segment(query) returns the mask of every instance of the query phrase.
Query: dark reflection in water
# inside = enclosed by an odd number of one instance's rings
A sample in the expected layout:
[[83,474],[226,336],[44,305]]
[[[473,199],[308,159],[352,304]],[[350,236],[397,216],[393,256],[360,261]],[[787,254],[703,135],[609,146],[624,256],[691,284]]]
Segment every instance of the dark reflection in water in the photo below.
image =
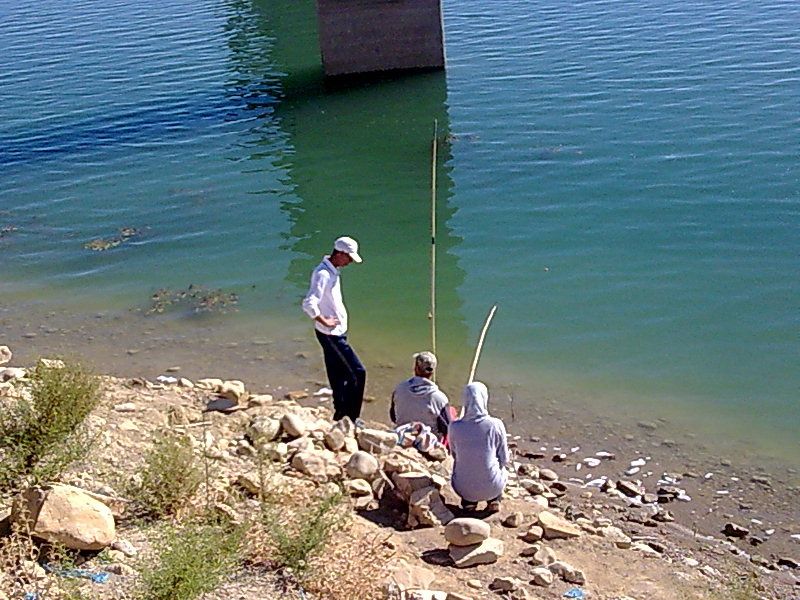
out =
[[[241,80],[236,87],[242,93],[265,94],[279,99],[266,118],[265,136],[252,144],[254,155],[275,144],[276,137],[286,136],[285,152],[277,164],[288,172],[290,193],[283,195],[282,208],[291,219],[286,246],[300,255],[291,262],[286,279],[300,291],[306,290],[309,272],[338,235],[351,235],[359,240],[365,263],[349,268],[345,276],[345,292],[352,316],[352,327],[378,342],[398,345],[395,355],[430,346],[429,303],[431,180],[431,147],[434,120],[438,120],[440,147],[438,166],[437,307],[438,349],[462,358],[467,335],[457,291],[465,276],[452,252],[458,241],[445,226],[455,210],[449,203],[453,186],[447,162],[449,158],[446,78],[443,72],[397,75],[369,81],[325,82],[322,77],[313,1],[261,0],[250,5],[259,15],[259,28],[243,19],[241,31],[231,38],[232,59]],[[269,39],[269,57],[258,45]]]

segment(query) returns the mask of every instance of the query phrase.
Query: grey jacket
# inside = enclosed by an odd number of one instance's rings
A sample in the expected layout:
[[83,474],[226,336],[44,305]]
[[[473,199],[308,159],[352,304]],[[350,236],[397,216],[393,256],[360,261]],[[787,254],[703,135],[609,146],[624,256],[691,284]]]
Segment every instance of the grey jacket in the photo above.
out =
[[462,397],[464,405],[462,417],[452,422],[449,428],[449,443],[454,462],[452,477],[452,486],[460,497],[470,502],[489,501],[501,495],[507,480],[507,474],[504,468],[510,461],[504,424],[501,420],[488,415],[488,391],[483,383],[475,382],[467,386]]
[[449,404],[447,396],[441,391],[435,383],[424,377],[415,376],[398,384],[393,393],[390,410],[390,417],[393,423],[397,426],[413,422],[420,422],[428,426],[440,437],[444,436],[447,432],[450,421]]

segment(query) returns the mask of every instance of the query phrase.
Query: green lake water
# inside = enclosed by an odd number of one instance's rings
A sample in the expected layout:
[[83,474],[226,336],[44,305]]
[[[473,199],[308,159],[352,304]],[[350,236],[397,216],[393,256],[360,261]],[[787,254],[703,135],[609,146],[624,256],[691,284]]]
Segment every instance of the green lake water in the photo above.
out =
[[[403,366],[413,351],[429,347],[430,157],[434,120],[438,121],[437,349],[443,366],[441,381],[457,397],[484,317],[492,303],[499,305],[478,374],[499,390],[512,386],[523,400],[518,410],[534,413],[543,395],[633,420],[671,419],[690,431],[792,462],[800,455],[800,110],[800,4],[782,0],[735,1],[707,0],[677,7],[649,0],[443,2],[448,70],[336,87],[322,82],[313,2],[169,0],[155,5],[87,0],[66,4],[49,0],[34,5],[13,1],[0,9],[0,317],[36,326],[37,316],[65,312],[91,323],[98,312],[114,315],[120,328],[165,327],[179,346],[207,325],[291,345],[304,336],[315,353],[309,325],[298,308],[311,270],[339,234],[358,238],[366,261],[343,274],[353,342],[374,374],[386,363]],[[207,319],[180,312],[146,318],[149,296],[159,288],[183,289],[191,284],[229,290],[239,295],[238,313]],[[121,227],[136,227],[140,234],[102,253],[83,248],[92,239],[115,237]],[[95,339],[71,336],[71,350],[104,364]],[[13,346],[45,344],[44,337],[6,341]]]

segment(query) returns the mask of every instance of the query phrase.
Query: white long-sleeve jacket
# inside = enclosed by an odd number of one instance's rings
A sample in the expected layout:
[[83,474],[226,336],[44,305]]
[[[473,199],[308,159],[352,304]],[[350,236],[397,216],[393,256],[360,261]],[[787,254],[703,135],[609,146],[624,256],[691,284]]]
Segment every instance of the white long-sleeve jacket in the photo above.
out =
[[334,328],[327,327],[315,320],[315,328],[323,334],[341,336],[347,332],[348,318],[347,312],[343,302],[340,281],[340,274],[338,269],[330,262],[329,257],[325,256],[322,261],[312,272],[309,289],[302,303],[303,310],[310,318],[314,319],[321,315],[325,317],[334,317],[338,319],[338,323]]

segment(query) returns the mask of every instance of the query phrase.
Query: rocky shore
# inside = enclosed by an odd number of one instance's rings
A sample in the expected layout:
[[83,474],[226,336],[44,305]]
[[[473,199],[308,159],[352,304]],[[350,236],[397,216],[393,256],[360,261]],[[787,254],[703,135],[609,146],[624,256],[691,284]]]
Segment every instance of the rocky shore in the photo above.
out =
[[[536,437],[509,427],[515,462],[500,513],[463,514],[449,484],[450,458],[398,446],[395,434],[378,420],[357,428],[347,421],[333,424],[326,390],[300,389],[281,394],[257,393],[241,381],[211,378],[186,379],[175,369],[156,379],[102,377],[102,402],[88,419],[96,438],[90,453],[55,484],[25,493],[35,539],[57,541],[81,553],[83,573],[108,573],[103,582],[84,581],[81,591],[89,598],[130,598],[139,580],[142,561],[151,553],[150,530],[125,514],[131,502],[121,491],[124,482],[140,476],[148,449],[158,435],[168,430],[190,437],[194,452],[206,463],[206,479],[199,501],[235,522],[248,522],[258,510],[263,488],[263,456],[269,457],[269,484],[296,491],[297,503],[316,490],[342,491],[353,518],[349,529],[330,540],[331,579],[343,554],[336,551],[358,540],[372,540],[372,545],[346,555],[350,572],[363,576],[355,585],[363,598],[419,599],[510,598],[682,599],[689,598],[800,598],[796,492],[758,469],[729,475],[730,465],[707,471],[700,465],[655,456],[651,435],[660,424],[641,423],[641,435],[619,441],[588,434],[583,440],[569,427],[549,428],[545,422]],[[341,590],[315,591],[285,587],[285,574],[241,563],[208,598],[341,598]],[[26,368],[0,366],[0,403],[13,402],[25,394]],[[0,507],[0,533],[7,535],[20,511],[10,504]],[[42,571],[37,576],[58,581],[64,574]],[[0,588],[0,599],[16,597]],[[11,360],[10,352],[0,356],[4,363]]]

